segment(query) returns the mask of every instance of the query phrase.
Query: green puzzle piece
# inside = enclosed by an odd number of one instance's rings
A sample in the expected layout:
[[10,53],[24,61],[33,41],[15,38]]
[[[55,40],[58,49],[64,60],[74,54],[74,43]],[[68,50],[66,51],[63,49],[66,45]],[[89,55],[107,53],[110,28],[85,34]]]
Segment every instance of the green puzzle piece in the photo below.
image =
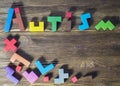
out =
[[109,19],[106,23],[102,20],[95,26],[96,30],[100,30],[102,27],[103,30],[107,30],[108,27],[109,30],[113,30],[115,27]]
[[62,17],[58,16],[48,16],[47,21],[52,23],[52,30],[54,33],[57,29],[57,22],[62,22]]

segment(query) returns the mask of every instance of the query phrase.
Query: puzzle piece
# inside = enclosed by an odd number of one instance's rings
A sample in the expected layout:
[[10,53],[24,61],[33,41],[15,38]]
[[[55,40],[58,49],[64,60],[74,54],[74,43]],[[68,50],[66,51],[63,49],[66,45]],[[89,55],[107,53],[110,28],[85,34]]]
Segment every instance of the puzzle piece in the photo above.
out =
[[16,71],[19,72],[22,70],[22,66],[18,65],[16,68]]
[[20,10],[19,8],[15,8],[14,10],[15,12],[16,18],[13,19],[13,23],[18,24],[21,31],[24,31],[25,28],[21,17]]
[[110,30],[114,30],[115,27],[109,19],[106,23],[102,20],[95,26],[96,30],[100,30],[102,27],[103,30],[107,30],[107,28]]
[[32,70],[29,74],[26,70],[25,73],[24,71],[22,75],[32,84],[39,79],[38,78],[38,77]]
[[17,48],[15,45],[17,42],[13,37],[12,40],[8,40],[7,37],[4,41],[6,45],[5,47],[5,51],[10,51],[11,50],[15,52],[16,52]]
[[7,73],[6,77],[15,84],[18,84],[19,80],[15,77],[13,75],[15,72],[13,69],[8,66],[4,69],[8,72]]
[[54,33],[57,29],[57,22],[61,22],[62,21],[62,17],[58,16],[48,16],[47,21],[52,23],[52,30]]
[[54,65],[52,64],[47,65],[49,66],[44,67],[40,61],[36,61],[36,63],[35,63],[38,69],[41,73],[42,75],[46,75],[45,74],[53,69],[54,69]]
[[49,82],[49,76],[45,76],[43,80],[45,82]]
[[76,83],[78,80],[76,76],[75,76],[70,80],[74,83]]
[[44,22],[39,22],[39,26],[35,26],[34,22],[29,22],[29,31],[32,32],[44,32]]
[[5,32],[10,32],[11,24],[12,24],[12,20],[14,13],[14,9],[13,8],[9,8],[8,15],[8,17],[7,17],[4,29]]
[[90,27],[88,23],[88,20],[87,19],[91,18],[91,14],[89,13],[84,13],[86,14],[82,14],[80,17],[82,22],[82,25],[79,25],[79,30],[83,31],[84,30],[88,29]]
[[64,73],[64,69],[59,69],[59,78],[54,79],[54,83],[57,84],[63,84],[64,83],[64,79],[69,78],[69,74],[68,73]]
[[67,11],[65,16],[68,20],[69,19],[72,17],[72,12],[68,11],[68,13]]
[[12,57],[11,56],[10,60],[13,64],[16,60],[23,64],[27,67],[29,67],[30,63],[30,62],[21,56],[16,53],[14,53]]

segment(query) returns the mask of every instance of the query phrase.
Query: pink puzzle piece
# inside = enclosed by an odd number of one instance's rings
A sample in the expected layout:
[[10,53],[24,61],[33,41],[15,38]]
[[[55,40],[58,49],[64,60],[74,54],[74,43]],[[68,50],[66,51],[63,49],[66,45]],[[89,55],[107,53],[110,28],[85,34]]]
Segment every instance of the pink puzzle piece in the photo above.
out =
[[12,51],[16,52],[17,48],[15,45],[17,42],[14,38],[12,40],[8,40],[7,37],[4,41],[6,45],[5,48],[6,51],[14,50]]
[[71,79],[73,83],[76,83],[78,80],[76,76],[75,76]]
[[66,12],[66,16],[65,17],[69,19],[72,17],[72,12],[68,12],[70,11]]
[[38,77],[32,70],[29,74],[26,70],[25,73],[24,71],[22,75],[32,84],[37,80],[38,80]]
[[22,68],[22,66],[18,65],[16,68],[17,73],[18,72],[21,72]]
[[45,76],[43,80],[45,82],[49,82],[49,76]]

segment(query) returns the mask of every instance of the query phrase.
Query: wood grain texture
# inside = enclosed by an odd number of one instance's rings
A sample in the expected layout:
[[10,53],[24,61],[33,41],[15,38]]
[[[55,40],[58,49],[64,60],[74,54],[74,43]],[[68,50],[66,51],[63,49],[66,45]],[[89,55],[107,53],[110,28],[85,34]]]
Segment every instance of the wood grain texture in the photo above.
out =
[[[20,43],[18,53],[22,54],[20,55],[25,55],[33,59],[30,67],[34,69],[35,67],[35,61],[39,59],[39,57],[42,61],[42,64],[48,65],[47,64],[52,62],[52,63],[56,64],[55,69],[51,72],[53,73],[53,77],[51,78],[50,83],[43,83],[42,78],[43,80],[43,76],[41,76],[37,82],[35,84],[31,85],[29,83],[24,77],[17,86],[58,86],[53,83],[54,79],[58,74],[58,69],[63,66],[67,69],[71,70],[70,73],[72,74],[65,84],[59,86],[120,86],[120,31],[120,24],[119,19],[120,11],[120,1],[118,0],[97,0],[93,1],[87,0],[1,0],[0,3],[0,86],[14,86],[14,84],[7,79],[5,78],[6,73],[4,69],[10,62],[10,58],[13,54],[13,52],[5,52],[4,49],[5,44],[4,44],[3,40],[10,34],[14,35],[18,34]],[[25,32],[19,32],[18,26],[14,24],[10,33],[4,33],[3,30],[5,22],[7,16],[7,12],[9,8],[14,2],[18,2],[19,1],[23,3],[23,5],[18,5],[23,9],[21,14],[23,18],[28,20],[25,23],[27,28]],[[63,17],[65,16],[64,14],[67,10],[71,10],[73,13],[73,28],[72,32],[61,32],[60,26],[59,28],[59,32],[54,32],[56,33],[51,32],[51,26],[46,20],[48,15],[59,15]],[[43,20],[45,21],[46,25],[46,32],[40,33],[32,33],[28,32],[28,28],[27,23],[32,20],[36,19],[37,16],[38,20],[38,21]],[[82,32],[78,31],[78,25],[82,22],[79,18],[79,16],[83,13],[89,11],[92,13],[93,19],[91,22],[92,25],[91,25],[90,29]],[[116,27],[114,31],[96,31],[94,26],[102,19],[104,19],[104,18],[108,19],[112,19],[114,21],[112,22],[116,24]],[[70,81],[71,77],[80,72],[83,75],[93,71],[98,71],[97,75],[93,80],[89,81],[83,81],[81,77],[78,82],[74,84]],[[85,68],[81,67],[81,64],[86,62],[94,64],[96,66],[93,68]],[[25,66],[23,70],[27,69],[26,68]],[[17,5],[19,4],[15,4],[13,5]]]

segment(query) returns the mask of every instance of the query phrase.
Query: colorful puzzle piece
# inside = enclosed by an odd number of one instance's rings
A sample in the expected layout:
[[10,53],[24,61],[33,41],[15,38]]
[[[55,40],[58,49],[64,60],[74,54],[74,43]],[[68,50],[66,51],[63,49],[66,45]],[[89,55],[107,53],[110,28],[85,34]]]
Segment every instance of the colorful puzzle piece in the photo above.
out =
[[76,76],[75,76],[73,77],[72,77],[71,81],[74,83],[76,83],[78,80]]
[[45,74],[53,69],[54,69],[54,65],[52,64],[50,64],[44,68],[44,67],[40,61],[36,61],[36,63],[35,63],[37,67],[41,73],[42,75],[46,75]]
[[102,20],[95,26],[96,30],[100,30],[102,27],[103,30],[107,30],[107,28],[110,30],[114,30],[115,27],[109,19],[106,23]]
[[4,41],[6,45],[5,48],[6,51],[10,51],[11,50],[15,52],[16,52],[17,48],[15,45],[17,42],[14,38],[12,40],[8,40],[7,37]]
[[19,72],[22,70],[22,66],[18,65],[17,67],[16,65],[16,71]]
[[48,16],[47,21],[52,23],[52,30],[54,33],[57,29],[57,22],[61,22],[62,21],[62,17],[58,16]]
[[15,11],[16,18],[13,19],[13,23],[18,24],[21,31],[24,31],[25,28],[21,17],[20,10],[19,8],[16,8],[14,9]]
[[70,19],[72,16],[72,12],[68,12],[70,11],[66,12],[65,18],[66,17],[68,19]]
[[69,78],[69,74],[68,73],[64,73],[64,69],[59,69],[59,78],[54,79],[54,83],[57,84],[63,84],[64,83],[64,79]]
[[12,20],[14,13],[14,9],[13,8],[9,8],[8,15],[8,17],[7,17],[4,29],[5,32],[10,32],[11,24],[12,24]]
[[22,75],[32,84],[37,80],[38,80],[38,77],[32,70],[29,74],[26,70],[25,73],[24,71]]
[[49,76],[45,76],[43,80],[45,82],[49,82]]
[[44,22],[39,22],[39,26],[35,26],[34,22],[29,22],[29,31],[32,32],[44,32]]
[[89,13],[84,13],[86,14],[82,14],[80,17],[83,24],[81,25],[79,25],[79,30],[83,31],[84,30],[88,29],[89,27],[88,20],[87,19],[91,18],[91,14]]
[[15,84],[18,84],[19,80],[15,77],[13,75],[15,72],[13,69],[8,66],[4,69],[8,72],[7,73],[6,77],[10,80]]
[[16,60],[23,64],[27,67],[30,65],[30,62],[21,56],[16,53],[14,53],[10,60],[13,64]]

